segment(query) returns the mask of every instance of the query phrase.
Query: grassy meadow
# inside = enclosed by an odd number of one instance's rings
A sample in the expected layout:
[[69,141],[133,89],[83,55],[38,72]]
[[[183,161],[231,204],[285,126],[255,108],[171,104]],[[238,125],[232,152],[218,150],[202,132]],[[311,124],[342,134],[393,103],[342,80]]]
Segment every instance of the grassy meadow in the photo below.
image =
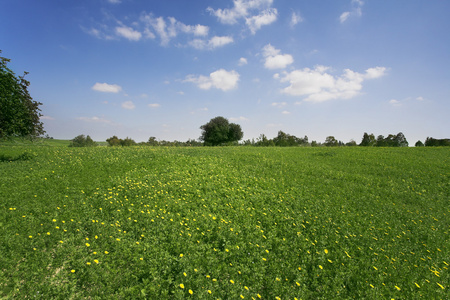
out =
[[71,148],[57,143],[53,145],[0,145],[0,298],[5,299],[105,299],[418,299],[448,299],[450,286],[450,148],[370,148],[366,147],[314,148],[203,147],[195,148],[135,147]]

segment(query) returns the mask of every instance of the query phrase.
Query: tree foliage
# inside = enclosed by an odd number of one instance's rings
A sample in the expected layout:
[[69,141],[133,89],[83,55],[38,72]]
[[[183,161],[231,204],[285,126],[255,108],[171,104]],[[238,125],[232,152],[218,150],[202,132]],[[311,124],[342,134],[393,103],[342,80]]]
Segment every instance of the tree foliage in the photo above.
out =
[[0,56],[0,138],[6,137],[25,136],[36,137],[45,133],[43,128],[43,124],[40,120],[41,115],[39,106],[43,104],[35,101],[34,102],[28,91],[29,82],[24,78],[28,73],[24,71],[24,75],[17,77],[13,71],[7,67],[7,63],[11,60]]
[[110,147],[111,146],[133,146],[138,144],[132,139],[128,137],[124,139],[120,139],[116,136],[112,136],[114,137],[111,137],[106,140]]
[[365,132],[363,136],[363,138],[360,144],[360,146],[374,146],[376,143],[375,136],[372,134],[370,134],[370,135]]
[[425,142],[425,146],[450,146],[450,139],[435,139],[431,137],[427,137],[426,141]]
[[97,146],[97,142],[96,144],[89,135],[86,136],[82,134],[83,135],[78,135],[78,136],[71,140],[71,145],[70,143],[69,147],[92,147]]
[[389,134],[386,138],[382,135],[378,135],[376,139],[375,138],[374,134],[370,134],[364,133],[363,138],[360,144],[360,146],[365,146],[388,147],[407,147],[409,144],[406,138],[402,132],[400,132],[396,135],[392,134]]
[[234,123],[230,123],[226,118],[219,116],[212,119],[207,123],[201,126],[202,133],[199,140],[203,141],[206,146],[214,146],[236,142],[242,139],[243,133],[240,125]]

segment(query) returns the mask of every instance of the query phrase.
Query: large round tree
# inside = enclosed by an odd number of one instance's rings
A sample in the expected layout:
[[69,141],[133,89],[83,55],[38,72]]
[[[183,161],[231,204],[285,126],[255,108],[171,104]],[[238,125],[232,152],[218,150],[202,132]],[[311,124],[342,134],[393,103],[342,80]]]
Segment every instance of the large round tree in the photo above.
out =
[[243,136],[243,132],[239,124],[231,123],[225,118],[220,116],[212,119],[207,123],[201,126],[202,134],[200,140],[204,141],[204,144],[208,146],[214,146],[223,144],[227,144],[233,142],[241,140]]
[[45,132],[43,128],[43,124],[40,120],[40,111],[39,107],[42,103],[34,101],[28,91],[29,82],[23,78],[27,73],[26,71],[23,76],[16,77],[15,73],[7,67],[7,63],[11,60],[0,56],[0,138],[19,136],[26,136],[35,137],[41,135]]

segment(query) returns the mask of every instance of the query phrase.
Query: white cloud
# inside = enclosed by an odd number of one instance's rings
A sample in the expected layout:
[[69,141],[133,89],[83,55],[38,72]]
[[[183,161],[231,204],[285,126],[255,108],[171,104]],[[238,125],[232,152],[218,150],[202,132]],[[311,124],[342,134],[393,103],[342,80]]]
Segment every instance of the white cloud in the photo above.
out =
[[93,90],[101,92],[112,93],[118,93],[122,90],[121,86],[115,84],[99,83],[95,83],[95,84],[92,88]]
[[208,41],[201,39],[195,39],[189,42],[189,45],[197,49],[202,50],[207,49],[211,50],[216,48],[221,47],[234,42],[233,38],[229,36],[214,36]]
[[213,15],[216,16],[221,23],[228,24],[236,24],[241,19],[245,19],[247,25],[253,34],[264,25],[267,25],[273,22],[277,19],[277,10],[271,7],[273,0],[233,0],[233,8],[218,9],[214,9],[209,6],[207,10]]
[[298,23],[303,22],[303,18],[298,14],[294,12],[293,12],[291,16],[290,25],[292,27],[293,27],[298,24]]
[[287,115],[292,113],[288,111],[282,111],[282,114]]
[[258,15],[247,18],[246,19],[246,23],[248,26],[252,34],[255,34],[257,30],[259,30],[262,26],[271,24],[277,20],[277,11],[274,7],[269,9],[265,10]]
[[108,0],[109,3],[116,4],[120,4],[121,2],[121,0]]
[[154,108],[159,108],[161,105],[158,103],[152,103],[147,105],[149,106],[147,107]]
[[364,80],[378,78],[385,75],[386,68],[382,67],[371,68],[366,70],[364,74],[345,69],[343,74],[339,78],[327,73],[329,68],[322,66],[317,66],[313,69],[306,68],[283,73],[284,77],[280,77],[280,82],[287,82],[290,84],[286,88],[282,89],[283,93],[294,96],[306,96],[305,101],[320,102],[336,99],[349,99],[359,95],[362,88],[362,84]]
[[101,31],[100,29],[94,28],[88,29],[82,26],[81,27],[82,30],[88,34],[93,36],[99,39],[106,40],[111,40],[115,39],[115,36],[112,34],[105,33],[108,31],[106,25],[100,25]]
[[340,22],[343,23],[347,20],[350,15],[350,11],[349,13],[348,11],[343,13],[340,15]]
[[209,27],[208,26],[200,25],[200,24],[192,26],[193,25],[186,25],[178,21],[176,23],[178,27],[182,32],[192,34],[195,36],[207,36],[209,31]]
[[161,45],[165,46],[169,44],[170,40],[176,37],[180,33],[191,34],[195,36],[207,36],[209,32],[209,27],[200,24],[194,25],[187,25],[179,21],[172,17],[165,19],[162,17],[155,17],[151,14],[141,15],[140,21],[146,26],[144,32],[147,37],[151,38],[155,38],[154,30],[161,40]]
[[99,123],[110,124],[114,123],[109,120],[95,116],[93,117],[79,117],[75,119],[85,122],[94,123]]
[[208,44],[210,48],[215,48],[220,47],[233,42],[234,41],[232,37],[228,36],[224,36],[218,37],[220,36],[215,36],[209,40]]
[[121,106],[122,106],[122,108],[129,110],[133,110],[135,107],[134,103],[131,101],[127,101],[123,102]]
[[239,117],[232,117],[228,119],[232,122],[243,121],[249,121],[249,119],[245,117],[241,116]]
[[263,48],[263,52],[262,53],[265,58],[265,65],[264,63],[265,68],[270,69],[283,69],[294,62],[293,58],[291,55],[287,54],[280,54],[279,55],[280,51],[279,49],[275,49],[270,43]]
[[142,35],[141,33],[131,28],[126,26],[121,26],[123,27],[116,27],[116,34],[123,37],[128,39],[132,41],[137,41],[141,39]]
[[287,105],[287,102],[275,102],[271,103],[271,106],[274,106],[278,108],[281,108]]
[[240,74],[233,70],[231,71],[227,71],[223,69],[220,69],[214,72],[213,72],[208,76],[204,76],[202,75],[198,76],[192,75],[188,75],[183,82],[191,82],[197,85],[201,89],[208,90],[211,88],[215,88],[220,89],[224,91],[230,90],[236,88],[239,80]]
[[362,0],[353,0],[351,1],[352,9],[353,10],[344,12],[340,15],[339,21],[340,19],[340,23],[343,23],[351,16],[361,17],[362,15],[362,7],[364,3]]
[[391,99],[388,103],[393,106],[398,107],[405,105],[410,105],[415,101],[421,102],[425,100],[426,99],[421,96],[414,98],[413,97],[409,97],[399,100],[395,99]]
[[54,120],[56,119],[50,116],[40,116],[40,120]]
[[389,105],[390,104],[393,106],[400,106],[402,105],[401,102],[395,99],[393,99],[389,101]]
[[248,64],[248,62],[246,58],[242,57],[239,59],[239,66],[242,66]]
[[374,68],[370,68],[366,70],[365,74],[365,78],[368,79],[373,79],[378,78],[384,76],[386,72],[386,68],[384,67],[376,67]]

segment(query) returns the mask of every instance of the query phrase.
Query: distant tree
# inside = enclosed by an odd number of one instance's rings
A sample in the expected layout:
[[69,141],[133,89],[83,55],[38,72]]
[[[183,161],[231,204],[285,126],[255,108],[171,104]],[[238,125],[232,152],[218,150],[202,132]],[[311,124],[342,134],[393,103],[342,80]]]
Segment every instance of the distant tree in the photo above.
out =
[[197,140],[192,139],[188,139],[185,144],[187,146],[202,146],[202,143]]
[[290,135],[287,134],[280,130],[277,135],[273,140],[274,144],[277,146],[279,146],[284,147],[289,146],[289,141]]
[[338,146],[338,142],[335,138],[334,136],[328,136],[326,139],[324,144],[329,147]]
[[419,139],[415,144],[415,147],[423,147],[424,146],[423,141],[422,143]]
[[409,144],[406,138],[402,132],[399,132],[394,138],[394,145],[397,147],[408,147]]
[[311,147],[318,147],[319,145],[314,139],[311,143]]
[[352,140],[349,140],[351,141],[345,144],[347,146],[357,146],[357,145],[356,141]]
[[257,138],[257,142],[254,144],[257,146],[268,146],[275,145],[273,141],[274,140],[269,140],[265,134],[259,134],[261,135]]
[[120,140],[120,145],[123,146],[132,146],[136,145],[136,142],[132,139],[128,137],[123,140]]
[[147,143],[149,144],[147,145],[154,146],[158,146],[159,144],[156,138],[157,137],[150,137]]
[[236,142],[242,139],[243,137],[243,132],[240,125],[234,123],[230,123],[229,126],[229,131],[228,138],[230,142]]
[[379,135],[377,138],[375,145],[375,146],[380,147],[384,147],[388,146],[386,141],[383,135]]
[[370,134],[370,135],[365,132],[363,136],[363,138],[360,144],[358,145],[363,146],[374,146],[376,143],[375,136],[372,134]]
[[229,121],[223,117],[219,116],[212,119],[207,123],[201,126],[202,133],[199,140],[203,141],[206,146],[215,146],[223,144],[227,144],[238,141],[243,138],[243,133],[239,124],[229,123]]
[[93,147],[98,145],[92,140],[92,139],[89,135],[85,136],[83,134],[79,135],[71,140],[71,144],[69,144],[69,147]]
[[113,136],[113,137],[107,139],[106,141],[109,145],[110,146],[119,146],[121,145],[121,141],[117,136]]
[[11,60],[0,56],[0,138],[19,136],[22,137],[27,136],[32,137],[36,137],[45,133],[43,128],[43,124],[40,120],[41,115],[39,106],[43,103],[34,101],[30,95],[28,89],[30,82],[23,78],[29,73],[25,72],[23,76],[16,77],[15,73],[7,67],[7,63]]
[[425,146],[450,146],[450,139],[435,139],[431,137],[427,137],[426,141],[425,142]]

